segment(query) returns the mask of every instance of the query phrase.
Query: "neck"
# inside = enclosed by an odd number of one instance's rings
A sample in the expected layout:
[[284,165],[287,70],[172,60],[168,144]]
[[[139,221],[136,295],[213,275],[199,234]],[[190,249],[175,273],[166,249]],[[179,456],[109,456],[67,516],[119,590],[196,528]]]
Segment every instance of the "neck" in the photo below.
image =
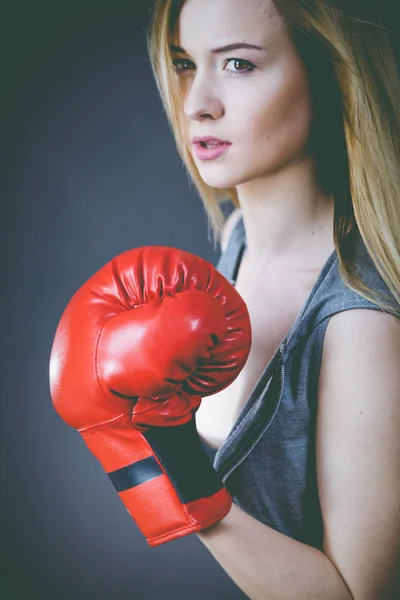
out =
[[285,171],[263,178],[259,178],[238,186],[237,191],[246,233],[247,244],[246,259],[250,264],[264,262],[277,265],[289,264],[301,266],[311,262],[318,265],[334,250],[333,231],[334,202],[332,197],[325,194],[317,184],[313,164],[307,162],[291,166]]

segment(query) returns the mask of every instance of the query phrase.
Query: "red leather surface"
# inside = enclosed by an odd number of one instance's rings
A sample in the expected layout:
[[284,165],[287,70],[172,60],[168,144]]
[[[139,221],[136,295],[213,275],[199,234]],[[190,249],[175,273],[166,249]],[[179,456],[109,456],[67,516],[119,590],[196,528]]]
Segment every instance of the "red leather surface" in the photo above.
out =
[[[228,513],[232,503],[231,498],[227,490],[223,489],[212,496],[186,504],[181,503],[170,481],[166,475],[162,475],[143,484],[126,491],[119,493],[120,498],[150,545],[156,546],[176,538],[193,533],[216,522]],[[104,428],[94,428],[83,433],[83,437],[89,449],[101,462],[103,467],[107,472],[111,472],[121,467],[154,455],[151,448],[141,433],[133,429],[127,422],[124,426],[122,419],[118,426],[114,426],[110,429]]]
[[[191,419],[203,396],[213,394],[229,385],[237,376],[246,362],[251,347],[251,327],[246,305],[234,287],[207,261],[181,250],[159,246],[150,246],[125,252],[106,264],[77,291],[64,311],[55,336],[50,361],[50,387],[54,407],[63,419],[82,434],[88,446],[108,473],[152,455],[151,448],[140,432],[148,425],[171,426],[182,424]],[[231,498],[226,490],[185,506],[181,504],[167,476],[163,475],[119,494],[122,500],[151,545],[170,540],[216,522],[231,505]]]

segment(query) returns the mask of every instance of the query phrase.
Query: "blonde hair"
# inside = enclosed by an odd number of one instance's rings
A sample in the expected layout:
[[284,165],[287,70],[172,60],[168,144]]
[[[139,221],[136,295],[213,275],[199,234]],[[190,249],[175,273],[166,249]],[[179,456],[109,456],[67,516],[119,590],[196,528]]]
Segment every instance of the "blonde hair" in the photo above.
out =
[[[384,27],[379,14],[368,15],[369,7],[362,8],[357,0],[329,0],[274,0],[275,7],[285,22],[308,71],[315,113],[309,141],[315,155],[321,184],[334,198],[334,242],[339,262],[340,275],[347,286],[400,319],[400,168],[400,75],[390,38],[390,30]],[[202,179],[193,159],[186,130],[186,120],[182,110],[183,98],[179,78],[172,65],[170,45],[175,44],[178,18],[185,0],[156,0],[147,37],[149,57],[158,88],[179,153],[188,173],[189,183],[193,182],[204,205],[215,242],[219,242],[225,219],[221,204],[229,199],[236,208],[239,204],[235,188],[217,189],[208,186]],[[357,274],[354,262],[354,235],[359,233],[377,270],[393,295],[395,300],[367,287]],[[329,103],[329,118],[326,107]]]

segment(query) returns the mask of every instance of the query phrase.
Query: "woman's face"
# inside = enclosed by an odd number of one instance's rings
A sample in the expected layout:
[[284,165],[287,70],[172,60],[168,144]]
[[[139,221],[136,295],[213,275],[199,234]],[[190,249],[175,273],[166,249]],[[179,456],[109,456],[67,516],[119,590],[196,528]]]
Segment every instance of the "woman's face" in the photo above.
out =
[[[311,101],[307,73],[284,25],[280,20],[271,0],[186,0],[181,11],[178,26],[178,46],[186,51],[173,53],[175,68],[179,70],[184,92],[184,111],[187,118],[187,132],[190,140],[195,136],[213,136],[231,143],[227,151],[214,160],[204,160],[195,155],[195,146],[191,145],[194,160],[205,183],[216,188],[234,187],[256,178],[265,177],[282,169],[291,162],[304,158],[311,124]],[[212,51],[226,45],[242,43],[257,45],[263,50],[240,48],[219,52]]]

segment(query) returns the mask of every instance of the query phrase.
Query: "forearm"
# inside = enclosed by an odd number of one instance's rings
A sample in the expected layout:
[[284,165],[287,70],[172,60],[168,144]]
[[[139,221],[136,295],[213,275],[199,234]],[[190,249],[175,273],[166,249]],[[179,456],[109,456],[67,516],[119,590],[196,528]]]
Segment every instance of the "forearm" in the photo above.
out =
[[336,568],[323,552],[280,533],[258,521],[233,504],[231,511],[223,520],[209,528],[196,534],[230,577],[247,596],[252,600],[352,600],[352,596]]

